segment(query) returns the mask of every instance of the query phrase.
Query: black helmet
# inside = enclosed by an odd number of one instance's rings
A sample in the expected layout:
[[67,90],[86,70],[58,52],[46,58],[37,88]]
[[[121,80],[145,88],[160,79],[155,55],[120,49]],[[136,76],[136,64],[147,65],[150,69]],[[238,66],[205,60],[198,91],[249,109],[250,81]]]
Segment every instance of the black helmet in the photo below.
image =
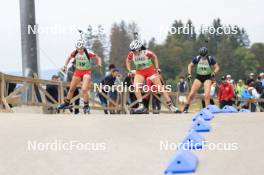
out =
[[226,76],[222,76],[221,79],[223,81],[227,79]]
[[199,52],[200,56],[206,56],[208,53],[208,49],[205,47],[203,47],[199,49]]

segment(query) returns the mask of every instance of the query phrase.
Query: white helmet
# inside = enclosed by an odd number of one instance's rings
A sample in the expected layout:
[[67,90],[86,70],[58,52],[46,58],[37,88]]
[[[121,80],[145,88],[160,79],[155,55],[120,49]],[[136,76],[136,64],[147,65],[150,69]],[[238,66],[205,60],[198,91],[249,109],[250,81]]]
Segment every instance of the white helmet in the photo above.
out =
[[225,77],[230,78],[231,78],[231,75],[229,74]]
[[79,49],[80,49],[84,48],[85,44],[85,41],[83,40],[78,40],[76,44],[76,48]]
[[129,48],[130,46],[130,49],[131,51],[140,50],[143,45],[141,41],[139,40],[135,40],[131,42]]

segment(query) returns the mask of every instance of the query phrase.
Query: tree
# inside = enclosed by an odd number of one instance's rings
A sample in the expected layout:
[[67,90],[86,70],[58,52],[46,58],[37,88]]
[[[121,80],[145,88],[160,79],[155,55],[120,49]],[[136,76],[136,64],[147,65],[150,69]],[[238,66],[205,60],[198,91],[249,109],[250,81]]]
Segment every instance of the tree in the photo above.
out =
[[251,72],[255,73],[257,72],[257,68],[259,65],[259,63],[256,58],[256,55],[250,51],[250,49],[242,47],[240,47],[236,49],[234,53],[234,59],[239,60],[240,65],[236,65],[235,69],[239,69],[239,73],[240,73],[239,77],[241,78],[241,77],[245,79]]
[[110,51],[110,63],[115,65],[122,70],[125,70],[125,58],[127,57],[129,45],[132,40],[132,35],[133,34],[129,33],[128,28],[125,22],[123,21],[122,20],[119,24],[115,23],[116,24],[113,24],[110,37],[111,46]]
[[154,37],[152,37],[148,43],[148,48],[151,50],[157,46],[156,41]]
[[185,34],[185,39],[188,40],[192,41],[196,41],[196,36],[195,27],[193,25],[192,21],[189,19],[186,24],[186,29],[188,34]]
[[241,30],[238,26],[231,27],[233,26],[229,25],[229,27],[234,29],[238,32],[235,34],[231,34],[227,36],[230,38],[230,39],[234,48],[241,47],[248,47],[250,44],[250,42],[247,34],[245,30],[245,29],[242,28]]
[[251,46],[250,50],[254,55],[255,53],[256,59],[259,63],[259,64],[258,68],[257,66],[258,72],[263,72],[264,70],[264,43],[255,43]]
[[219,44],[219,46],[217,50],[216,59],[216,60],[220,67],[220,72],[219,76],[230,74],[233,78],[237,78],[239,75],[239,69],[238,65],[241,64],[235,60],[237,59],[234,59],[234,56],[232,44],[230,40],[228,39],[223,39]]
[[[223,26],[220,19],[218,18],[216,19],[214,19],[213,22],[212,26],[209,26],[207,31],[208,39],[208,44],[207,46],[210,52],[210,54],[215,55],[217,51],[219,43],[221,42],[221,38],[225,35],[223,34],[220,35],[219,33],[221,33],[224,31],[221,29]],[[218,29],[218,33],[217,31]]]
[[136,38],[134,37],[136,36],[141,37],[137,35],[139,34],[139,29],[136,23],[134,21],[130,23],[129,23],[127,27],[127,32],[131,39],[138,39]]

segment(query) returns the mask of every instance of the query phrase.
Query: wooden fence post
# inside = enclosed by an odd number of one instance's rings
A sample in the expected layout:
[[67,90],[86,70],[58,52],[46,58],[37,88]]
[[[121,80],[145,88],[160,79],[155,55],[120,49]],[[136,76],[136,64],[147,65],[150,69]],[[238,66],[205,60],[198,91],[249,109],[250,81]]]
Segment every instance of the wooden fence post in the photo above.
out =
[[126,91],[123,91],[121,94],[121,110],[122,114],[126,114],[126,102],[127,100],[126,95],[127,95]]
[[1,100],[6,110],[10,112],[12,111],[10,107],[5,98],[6,92],[6,83],[4,74],[1,74]]
[[59,88],[60,86],[60,92],[59,90],[60,94],[60,104],[64,102],[64,93],[63,82],[60,82]]
[[3,75],[4,74],[0,73],[0,84],[1,82],[0,87],[0,107],[1,109],[3,104],[2,99],[3,99],[2,92],[2,85],[3,79]]

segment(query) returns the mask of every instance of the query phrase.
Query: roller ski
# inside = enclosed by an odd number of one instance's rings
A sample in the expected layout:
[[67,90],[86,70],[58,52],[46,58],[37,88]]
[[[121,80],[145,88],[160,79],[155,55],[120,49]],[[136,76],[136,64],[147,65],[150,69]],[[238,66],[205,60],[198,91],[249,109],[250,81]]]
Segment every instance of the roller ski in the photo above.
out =
[[181,113],[181,111],[170,101],[168,102],[167,103],[167,104],[169,108],[170,111],[174,113]]
[[57,111],[64,110],[68,110],[66,109],[72,110],[73,106],[74,105],[70,104],[70,102],[66,100],[64,100],[66,101],[57,107]]
[[89,104],[84,104],[83,111],[84,114],[90,114],[90,108]]
[[148,112],[149,114],[148,109],[147,110],[141,102],[138,107],[138,108],[133,109],[131,110],[131,114],[148,114]]

